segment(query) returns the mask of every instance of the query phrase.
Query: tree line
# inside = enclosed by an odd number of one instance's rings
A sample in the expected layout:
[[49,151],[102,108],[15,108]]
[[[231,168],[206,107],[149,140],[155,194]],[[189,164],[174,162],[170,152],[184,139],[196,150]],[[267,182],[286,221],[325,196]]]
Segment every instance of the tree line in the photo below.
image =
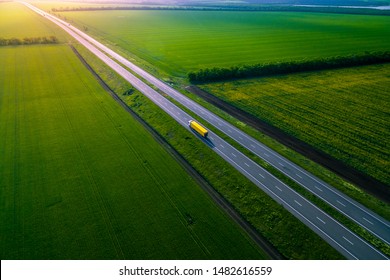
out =
[[55,44],[59,42],[57,37],[56,36],[52,36],[46,37],[26,37],[22,39],[18,38],[1,38],[0,36],[0,46],[8,46],[23,45],[42,44]]
[[248,5],[229,5],[221,6],[217,5],[197,6],[105,6],[83,7],[82,6],[76,7],[66,7],[52,8],[51,12],[90,11],[113,10],[177,10],[200,11],[245,11],[252,12],[257,11],[274,12],[272,11],[281,12],[312,12],[325,13],[348,14],[390,15],[390,10],[381,10],[362,8],[353,8],[331,7],[302,7],[304,6],[272,5],[266,6]]
[[229,68],[208,68],[188,73],[189,82],[196,83],[214,82],[237,79],[259,77],[295,73],[299,72],[323,70],[368,65],[373,64],[390,62],[390,51],[385,51],[383,52],[367,52],[363,54],[322,58],[311,60],[307,60],[283,62],[257,64],[253,65],[233,66]]

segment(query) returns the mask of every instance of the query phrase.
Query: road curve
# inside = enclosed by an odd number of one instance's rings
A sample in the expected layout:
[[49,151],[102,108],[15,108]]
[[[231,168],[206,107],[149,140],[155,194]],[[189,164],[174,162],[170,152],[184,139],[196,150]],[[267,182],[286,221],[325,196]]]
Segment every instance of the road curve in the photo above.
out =
[[[264,191],[325,240],[348,259],[387,259],[387,257],[358,236],[353,233],[285,184],[236,149],[210,130],[208,139],[197,137],[222,157],[256,185]],[[22,2],[26,6],[50,20],[62,28],[87,48],[105,63],[166,112],[185,128],[191,131],[188,125],[188,121],[194,118],[165,98],[101,51],[94,46],[84,38],[67,23],[60,20],[44,12],[29,4]]]
[[[302,168],[282,156],[237,128],[171,87],[121,56],[83,32],[72,26],[67,26],[72,30],[122,64],[127,67],[150,83],[154,85],[162,91],[199,116],[227,135],[241,145],[265,161],[291,179],[347,217],[389,245],[390,245],[390,222],[349,197]],[[68,25],[65,21],[57,19],[61,23]]]

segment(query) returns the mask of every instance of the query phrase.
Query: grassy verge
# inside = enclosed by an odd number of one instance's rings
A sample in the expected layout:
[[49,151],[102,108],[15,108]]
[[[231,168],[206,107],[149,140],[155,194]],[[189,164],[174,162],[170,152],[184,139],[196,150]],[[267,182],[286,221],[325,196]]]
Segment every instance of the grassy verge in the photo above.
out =
[[150,125],[202,175],[220,194],[234,206],[239,213],[244,217],[286,257],[294,259],[337,259],[341,257],[337,252],[310,230],[296,219],[282,207],[271,199],[217,155],[212,153],[204,144],[198,141],[186,130],[179,125],[144,96],[136,91],[129,95],[129,85],[83,48],[78,46],[78,50],[93,68],[128,105],[138,115]]

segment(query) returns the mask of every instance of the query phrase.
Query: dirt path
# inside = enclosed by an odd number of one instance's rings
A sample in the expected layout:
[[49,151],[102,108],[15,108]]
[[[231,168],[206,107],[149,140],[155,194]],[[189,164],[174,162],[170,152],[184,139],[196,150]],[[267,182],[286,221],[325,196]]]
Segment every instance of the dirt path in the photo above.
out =
[[386,202],[390,202],[390,187],[383,183],[353,168],[323,152],[318,150],[306,143],[286,133],[280,129],[264,122],[256,117],[240,109],[235,107],[207,92],[193,85],[186,87],[186,90],[202,98],[208,102],[219,108],[241,121],[247,124],[269,136],[286,146],[310,159],[315,162],[323,166],[369,193]]
[[255,228],[251,225],[238,213],[234,209],[230,203],[225,200],[195,169],[155,130],[150,126],[125,104],[103,80],[74,47],[75,46],[70,45],[71,48],[76,55],[85,66],[94,76],[102,87],[109,93],[111,97],[121,105],[127,112],[144,126],[152,135],[155,140],[163,146],[168,153],[172,155],[195,180],[200,185],[203,190],[207,192],[214,201],[218,205],[238,224],[242,227],[257,245],[268,254],[271,259],[284,259],[284,257],[276,250],[274,246],[267,241],[262,235],[257,232]]

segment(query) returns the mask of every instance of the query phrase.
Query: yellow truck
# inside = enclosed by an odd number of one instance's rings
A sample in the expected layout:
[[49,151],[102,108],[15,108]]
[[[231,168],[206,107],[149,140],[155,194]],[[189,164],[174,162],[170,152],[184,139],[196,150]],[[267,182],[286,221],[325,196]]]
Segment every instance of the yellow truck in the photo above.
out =
[[193,120],[192,120],[188,122],[190,123],[189,124],[190,128],[194,130],[203,137],[205,137],[206,138],[208,134],[208,131],[201,125],[197,122]]

